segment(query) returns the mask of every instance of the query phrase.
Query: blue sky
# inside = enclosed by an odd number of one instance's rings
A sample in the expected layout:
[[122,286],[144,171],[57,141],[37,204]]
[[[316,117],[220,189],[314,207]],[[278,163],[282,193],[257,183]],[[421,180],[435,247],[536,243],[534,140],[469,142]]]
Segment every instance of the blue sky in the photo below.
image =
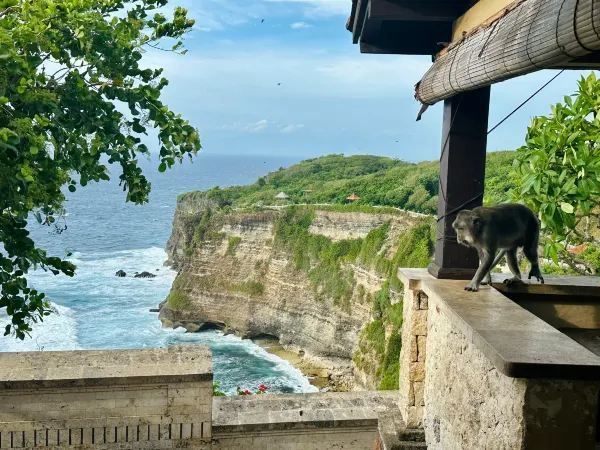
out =
[[[429,109],[419,123],[414,121],[420,105],[413,99],[413,87],[431,64],[429,57],[361,54],[345,27],[352,0],[171,0],[170,6],[183,5],[196,20],[195,29],[186,37],[187,55],[181,56],[153,50],[145,54],[148,65],[163,67],[171,83],[165,93],[165,101],[175,110],[182,113],[200,132],[204,152],[208,154],[263,154],[309,157],[332,153],[385,155],[410,161],[431,160],[440,157],[442,104]],[[575,91],[576,81],[583,72],[572,71],[564,73],[540,94],[491,135],[488,144],[488,150],[514,149],[523,143],[528,124],[533,116],[548,113],[550,104]],[[492,86],[490,126],[497,122],[553,75],[554,71],[542,71]]]

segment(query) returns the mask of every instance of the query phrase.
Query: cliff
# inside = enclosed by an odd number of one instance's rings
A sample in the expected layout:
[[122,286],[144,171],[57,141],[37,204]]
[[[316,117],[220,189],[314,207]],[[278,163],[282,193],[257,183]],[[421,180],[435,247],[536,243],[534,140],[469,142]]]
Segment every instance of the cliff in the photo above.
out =
[[[393,334],[399,335],[399,322],[390,317],[401,296],[401,284],[396,281],[390,289],[390,274],[400,262],[397,257],[401,237],[418,227],[425,228],[429,240],[429,218],[412,213],[371,208],[369,213],[338,208],[331,210],[309,207],[289,207],[251,211],[228,211],[198,194],[179,199],[167,248],[170,264],[179,271],[169,296],[162,305],[159,316],[164,326],[183,327],[190,331],[216,327],[250,338],[274,336],[287,348],[296,351],[309,363],[326,371],[336,389],[351,389],[356,384],[373,388],[381,384],[386,348]],[[397,374],[397,367],[390,369]]]

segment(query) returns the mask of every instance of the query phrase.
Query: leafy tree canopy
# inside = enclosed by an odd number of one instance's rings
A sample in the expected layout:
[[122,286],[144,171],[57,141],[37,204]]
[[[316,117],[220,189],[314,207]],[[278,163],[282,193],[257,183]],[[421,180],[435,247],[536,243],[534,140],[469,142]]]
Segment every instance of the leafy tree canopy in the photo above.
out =
[[11,320],[4,332],[24,339],[32,324],[52,312],[44,294],[30,287],[26,278],[28,271],[36,267],[72,276],[75,268],[72,264],[37,247],[26,228],[31,213],[40,223],[51,225],[61,211],[65,199],[62,188],[73,191],[89,182],[109,179],[108,166],[114,166],[128,201],[139,203],[147,202],[150,186],[138,165],[138,156],[150,154],[142,138],[149,131],[157,135],[160,160],[158,170],[162,172],[179,160],[198,151],[201,146],[196,129],[160,101],[161,92],[168,83],[160,69],[146,69],[141,66],[142,55],[149,48],[170,45],[166,50],[184,53],[181,36],[194,25],[183,8],[176,8],[169,18],[160,12],[169,0],[0,0],[0,244],[0,310],[5,310]]
[[564,101],[553,106],[550,116],[535,117],[527,131],[526,144],[516,152],[515,168],[517,184],[515,196],[538,212],[543,228],[545,255],[556,262],[560,259],[569,262],[576,269],[577,263],[566,250],[570,244],[587,242],[600,245],[600,241],[585,224],[591,218],[599,218],[600,190],[600,82],[593,72],[579,81],[577,95],[565,96]]

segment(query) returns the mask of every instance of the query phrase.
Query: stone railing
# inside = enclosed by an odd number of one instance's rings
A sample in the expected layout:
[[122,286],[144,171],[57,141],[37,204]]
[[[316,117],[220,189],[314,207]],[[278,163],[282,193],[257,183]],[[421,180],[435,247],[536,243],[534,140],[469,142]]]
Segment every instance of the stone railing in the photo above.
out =
[[405,444],[414,450],[425,449],[423,432],[407,432],[397,407],[397,392],[323,393],[213,397],[211,359],[208,349],[199,345],[165,349],[11,353],[0,353],[0,448],[85,449],[151,449],[184,448],[200,450],[258,450],[269,449],[308,450],[328,450],[334,448],[353,450],[373,449],[386,450],[404,448]]
[[87,351],[15,353],[0,353],[0,448],[63,448],[67,447],[88,448],[176,448],[183,447],[201,449],[211,448],[212,374],[210,354],[206,347],[190,346],[147,350]]
[[[400,369],[400,409],[408,427],[423,426],[428,449],[538,449],[551,450],[596,448],[596,422],[600,384],[600,357],[495,289],[486,286],[476,293],[464,291],[465,281],[438,280],[429,275],[425,269],[401,269],[399,275],[405,286],[403,341]],[[562,284],[575,282],[569,279],[547,280],[546,290]],[[600,284],[597,277],[586,282]],[[574,280],[585,286],[586,280]],[[549,310],[547,298],[544,309]]]

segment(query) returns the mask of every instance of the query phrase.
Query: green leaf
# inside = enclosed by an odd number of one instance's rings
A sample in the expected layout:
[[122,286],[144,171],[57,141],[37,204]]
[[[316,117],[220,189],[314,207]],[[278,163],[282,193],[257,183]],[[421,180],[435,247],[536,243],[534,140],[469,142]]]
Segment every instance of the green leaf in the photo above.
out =
[[[0,18],[0,194],[0,210],[0,245],[12,258],[4,258],[0,253],[0,315],[7,313],[11,326],[7,329],[18,338],[24,339],[31,330],[30,325],[51,312],[44,294],[26,286],[30,268],[42,267],[61,275],[73,275],[75,267],[49,255],[29,233],[26,226],[28,216],[46,225],[54,223],[63,209],[66,192],[74,192],[77,187],[71,179],[84,186],[90,181],[109,180],[109,173],[117,173],[128,200],[142,203],[148,200],[150,185],[139,165],[139,155],[149,151],[141,142],[139,133],[145,133],[146,127],[159,129],[157,148],[166,148],[161,157],[164,169],[170,160],[193,154],[201,148],[197,133],[190,140],[181,137],[191,135],[191,125],[161,102],[161,98],[168,81],[162,78],[161,70],[145,69],[142,54],[146,50],[144,43],[151,42],[166,48],[191,29],[193,23],[183,8],[176,8],[176,12],[165,11],[159,25],[151,18],[157,8],[166,9],[167,0],[111,0],[103,1],[81,0],[0,0],[0,11],[11,5],[20,5]],[[142,117],[143,121],[127,118],[116,103],[128,104],[131,115]],[[168,37],[168,42],[160,42],[160,36]],[[42,62],[51,59],[52,68]]]
[[167,168],[167,166],[165,162],[161,162],[159,166],[158,167],[159,172],[165,172]]
[[573,214],[574,210],[574,207],[570,204],[565,202],[561,202],[560,206],[561,210],[568,214]]

